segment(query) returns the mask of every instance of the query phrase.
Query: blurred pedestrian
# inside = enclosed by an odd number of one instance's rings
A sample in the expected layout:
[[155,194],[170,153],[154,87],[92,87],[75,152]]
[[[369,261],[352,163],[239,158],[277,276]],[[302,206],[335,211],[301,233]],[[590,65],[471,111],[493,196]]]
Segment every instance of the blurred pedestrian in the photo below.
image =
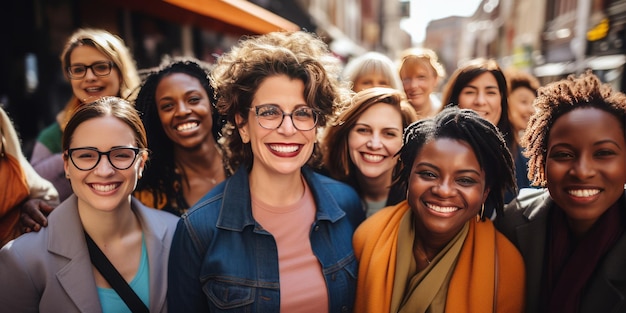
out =
[[438,113],[443,107],[441,102],[436,94],[437,88],[441,80],[445,79],[445,71],[443,67],[439,62],[436,54],[433,50],[424,48],[411,48],[402,52],[399,68],[399,73],[408,102],[412,105],[416,112],[418,119],[431,117]]

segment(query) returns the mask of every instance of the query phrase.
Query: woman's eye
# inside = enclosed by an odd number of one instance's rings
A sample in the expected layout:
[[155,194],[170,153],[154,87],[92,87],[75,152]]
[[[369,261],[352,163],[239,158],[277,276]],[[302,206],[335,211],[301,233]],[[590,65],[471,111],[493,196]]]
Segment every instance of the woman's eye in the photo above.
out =
[[478,182],[474,179],[469,177],[462,177],[457,180],[460,185],[467,186],[472,185]]
[[421,177],[427,179],[431,179],[436,178],[436,176],[433,172],[427,171],[420,171],[416,173]]
[[362,134],[367,134],[371,133],[371,130],[368,128],[356,128],[355,132]]

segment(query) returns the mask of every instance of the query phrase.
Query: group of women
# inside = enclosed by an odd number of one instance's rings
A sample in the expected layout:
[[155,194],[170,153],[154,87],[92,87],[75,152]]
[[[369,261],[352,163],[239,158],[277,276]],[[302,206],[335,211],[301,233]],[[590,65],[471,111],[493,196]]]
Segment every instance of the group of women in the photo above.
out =
[[[620,312],[626,308],[623,266],[626,254],[624,185],[626,181],[625,96],[587,73],[540,88],[526,132],[511,121],[506,77],[493,60],[474,61],[454,72],[444,91],[441,104],[431,94],[444,74],[432,53],[412,51],[403,57],[399,71],[389,71],[390,62],[376,54],[368,56],[388,65],[379,66],[364,59],[345,68],[348,79],[340,79],[342,67],[319,38],[306,32],[279,32],[243,39],[209,69],[194,60],[169,60],[147,76],[135,97],[122,86],[133,86],[126,50],[99,41],[121,39],[84,29],[71,39],[62,59],[74,91],[75,103],[51,129],[61,141],[58,150],[53,136],[42,136],[40,152],[61,166],[59,174],[68,181],[72,192],[47,217],[40,204],[24,206],[24,225],[29,230],[40,230],[17,238],[0,249],[0,281],[12,282],[0,285],[0,306],[14,312],[317,312]],[[516,197],[522,171],[539,188]]]

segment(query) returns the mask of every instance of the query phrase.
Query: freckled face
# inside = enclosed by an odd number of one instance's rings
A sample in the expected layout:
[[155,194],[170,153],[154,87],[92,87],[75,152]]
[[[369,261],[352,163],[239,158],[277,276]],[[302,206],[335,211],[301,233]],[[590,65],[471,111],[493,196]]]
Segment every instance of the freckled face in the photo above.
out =
[[470,109],[475,111],[482,117],[490,121],[493,125],[497,125],[500,119],[502,110],[501,104],[502,98],[496,79],[492,73],[487,72],[478,76],[468,83],[461,91],[459,97],[459,102],[458,106],[463,109]]
[[359,170],[360,174],[367,178],[376,178],[382,175],[387,175],[391,176],[393,168],[397,163],[397,157],[394,156],[400,149],[402,145],[402,117],[400,112],[390,104],[384,103],[377,103],[372,106],[361,115],[349,134],[348,145],[351,160]]
[[549,134],[547,146],[547,156],[545,168],[546,173],[547,187],[553,200],[566,214],[571,224],[580,229],[588,229],[613,204],[619,199],[624,192],[624,185],[626,181],[626,145],[623,126],[615,116],[602,110],[594,108],[579,108],[565,114],[558,118],[552,126]]
[[407,200],[416,217],[416,226],[419,232],[440,236],[451,239],[458,233],[467,221],[476,217],[487,197],[489,191],[486,185],[485,173],[481,168],[473,151],[466,142],[452,139],[442,138],[428,142],[424,145],[414,161],[409,181]]

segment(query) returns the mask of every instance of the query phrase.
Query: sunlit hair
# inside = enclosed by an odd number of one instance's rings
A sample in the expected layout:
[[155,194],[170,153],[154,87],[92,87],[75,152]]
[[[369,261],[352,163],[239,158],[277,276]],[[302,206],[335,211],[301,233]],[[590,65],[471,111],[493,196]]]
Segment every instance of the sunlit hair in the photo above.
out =
[[[347,183],[354,187],[360,193],[356,177],[358,169],[350,158],[349,144],[348,139],[350,133],[362,115],[373,106],[380,103],[385,103],[395,108],[399,115],[403,115],[401,107],[402,96],[401,92],[395,89],[382,87],[373,87],[361,91],[354,96],[351,101],[351,105],[344,111],[333,121],[327,125],[321,141],[322,145],[323,163],[330,176],[336,179]],[[407,125],[397,125],[404,129]],[[381,116],[382,119],[386,118]]]
[[[291,79],[301,80],[304,84],[304,97],[306,104],[318,112],[319,116],[317,126],[323,128],[329,118],[335,115],[350,90],[340,83],[341,62],[330,53],[327,45],[316,35],[302,31],[295,32],[275,32],[254,37],[245,37],[227,53],[221,56],[212,72],[211,83],[215,90],[218,111],[225,116],[228,123],[223,130],[223,143],[228,170],[234,171],[242,165],[248,168],[252,166],[253,157],[250,143],[244,144],[239,133],[235,128],[235,116],[240,115],[243,120],[237,129],[248,123],[249,114],[253,98],[261,83],[269,77],[285,75]],[[316,168],[321,158],[316,143],[309,163]]]
[[184,198],[174,184],[179,180],[187,181],[184,171],[177,173],[174,152],[174,142],[166,134],[160,119],[157,105],[156,94],[159,83],[165,78],[174,74],[183,74],[196,79],[205,91],[208,97],[212,119],[212,134],[216,142],[219,138],[222,124],[220,117],[215,108],[214,93],[209,81],[210,71],[210,65],[189,57],[181,58],[172,58],[166,57],[158,68],[151,70],[148,74],[136,98],[136,108],[142,113],[141,117],[148,135],[148,144],[152,152],[152,157],[148,166],[144,172],[143,178],[139,181],[138,190],[150,189],[154,197],[154,203],[160,203],[163,197],[169,201],[179,201],[175,204],[171,203],[171,207],[184,208],[189,205],[184,203]]
[[540,86],[539,80],[531,74],[527,72],[521,70],[513,69],[508,69],[504,71],[504,72],[507,83],[508,91],[509,96],[515,89],[521,88],[525,88],[531,90],[536,96],[537,91]]
[[400,62],[398,68],[401,77],[408,71],[415,71],[415,68],[419,67],[423,67],[429,70],[437,77],[441,79],[445,78],[446,74],[444,67],[439,61],[437,54],[433,50],[425,48],[410,48],[403,51],[400,56]]
[[485,73],[491,73],[496,80],[501,97],[501,114],[497,126],[499,130],[503,135],[509,147],[513,151],[518,149],[511,126],[508,115],[508,93],[506,79],[503,72],[495,60],[491,59],[484,59],[480,58],[469,61],[454,72],[450,78],[443,92],[442,99],[442,103],[448,106],[458,106],[461,92],[472,80]]
[[402,84],[394,63],[390,58],[383,54],[378,52],[367,52],[367,53],[352,59],[347,63],[343,71],[343,79],[352,83],[352,88],[354,88],[354,83],[362,77],[374,73],[383,76],[388,81],[389,85],[388,87],[399,90],[403,90]]
[[521,140],[526,147],[525,155],[529,158],[529,166],[528,177],[534,185],[546,186],[545,164],[546,166],[547,143],[552,126],[558,118],[571,111],[580,108],[596,108],[614,115],[619,121],[624,133],[624,119],[626,115],[626,95],[620,92],[614,91],[609,84],[604,84],[589,71],[579,76],[571,75],[565,79],[547,85],[539,88],[537,97],[534,102],[536,112],[531,116],[528,127]]
[[[103,117],[111,116],[121,121],[130,127],[133,131],[137,147],[145,153],[147,153],[147,138],[145,129],[137,111],[131,103],[118,97],[109,96],[98,99],[94,102],[83,104],[72,114],[63,133],[62,140],[62,145],[63,151],[67,151],[70,147],[73,136],[78,126],[92,119]],[[102,136],[109,136],[103,132]]]
[[485,172],[486,186],[490,191],[484,206],[488,208],[495,208],[497,213],[501,212],[504,202],[504,195],[506,191],[516,191],[516,187],[513,160],[510,152],[501,134],[495,126],[472,110],[455,107],[448,107],[434,117],[418,121],[412,124],[405,130],[403,147],[399,151],[401,167],[394,179],[406,192],[410,176],[413,170],[414,162],[425,144],[440,139],[451,139],[465,142],[470,146],[477,159],[481,169]]
[[[121,38],[105,30],[97,29],[83,28],[74,32],[67,41],[64,49],[60,57],[62,65],[62,70],[66,78],[70,79],[67,69],[71,64],[70,57],[75,48],[81,46],[89,46],[95,48],[106,56],[113,64],[120,76],[120,89],[117,96],[132,101],[136,90],[140,83],[140,80],[133,57]],[[73,95],[64,110],[65,118],[65,122],[69,119],[69,115],[80,105],[81,101]]]

